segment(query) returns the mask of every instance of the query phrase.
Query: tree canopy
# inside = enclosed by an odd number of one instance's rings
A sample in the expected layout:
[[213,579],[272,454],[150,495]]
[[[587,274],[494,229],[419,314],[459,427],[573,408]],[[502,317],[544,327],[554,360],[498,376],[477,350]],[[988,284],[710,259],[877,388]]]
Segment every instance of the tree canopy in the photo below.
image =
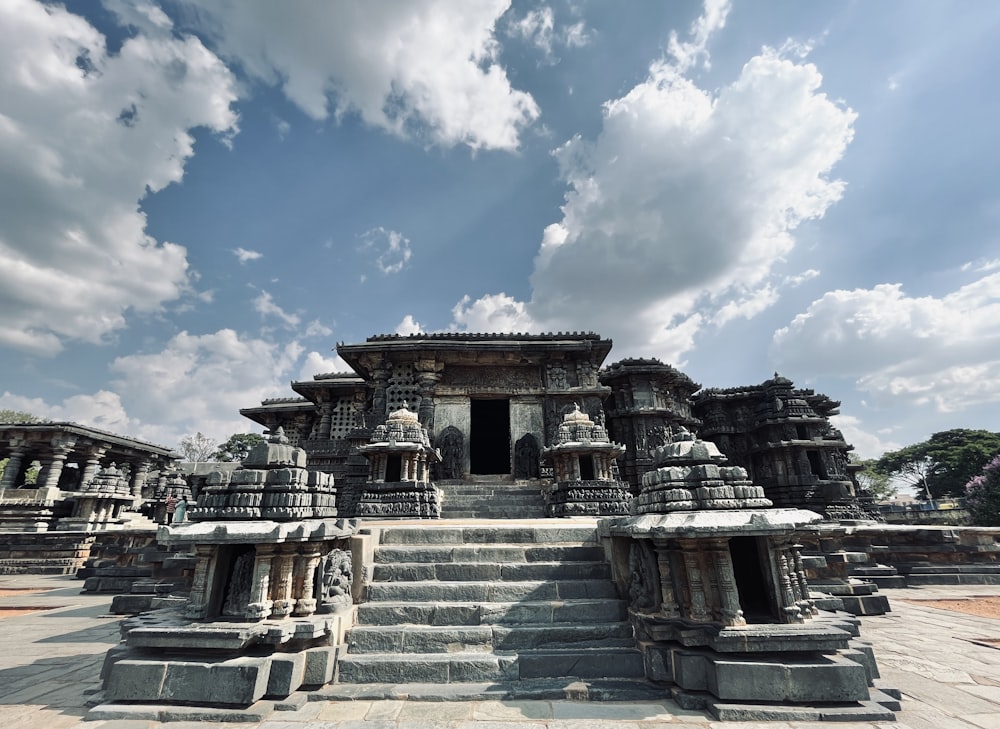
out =
[[185,461],[192,462],[201,462],[215,460],[214,455],[217,449],[218,445],[217,441],[199,432],[194,435],[185,437],[181,439],[178,446],[178,450]]
[[264,437],[258,434],[250,433],[237,433],[230,436],[228,440],[220,445],[212,456],[214,460],[230,462],[241,461],[245,460],[252,448],[258,444],[264,442]]
[[921,498],[936,498],[963,495],[966,485],[1000,450],[1000,434],[984,430],[954,429],[933,434],[928,440],[886,453],[876,461],[875,470],[890,477],[904,481],[915,487]]
[[13,424],[36,423],[44,422],[43,419],[28,412],[8,409],[0,409],[0,424]]
[[885,501],[895,497],[898,488],[892,484],[892,479],[888,474],[877,471],[877,459],[855,460],[856,464],[862,467],[855,475],[859,485],[877,501]]
[[966,504],[973,526],[1000,526],[1000,454],[984,466],[982,473],[972,478],[966,486]]

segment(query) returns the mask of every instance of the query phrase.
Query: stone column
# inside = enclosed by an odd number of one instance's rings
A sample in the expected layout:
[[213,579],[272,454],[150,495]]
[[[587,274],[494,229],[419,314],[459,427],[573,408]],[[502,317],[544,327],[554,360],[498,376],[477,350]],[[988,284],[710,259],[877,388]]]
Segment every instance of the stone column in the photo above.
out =
[[39,488],[56,488],[65,462],[75,445],[75,441],[56,436],[51,441],[52,448],[51,455],[40,476],[37,484]]
[[246,612],[246,617],[255,620],[267,618],[272,612],[272,602],[269,598],[270,586],[270,575],[277,545],[265,544],[258,544],[255,548],[254,582],[251,588],[250,600]]
[[147,461],[133,463],[130,478],[130,489],[131,493],[137,500],[141,498],[143,486],[144,486],[149,469],[149,462]]
[[215,563],[215,548],[211,545],[196,545],[196,564],[192,580],[192,587],[184,611],[185,616],[194,619],[204,619],[207,615],[210,597],[209,590],[210,579],[213,575]]
[[801,554],[802,544],[792,544],[789,548],[794,568],[795,577],[799,585],[799,590],[801,595],[801,599],[798,604],[801,609],[804,616],[808,617],[818,614],[814,603],[810,596],[809,589],[804,566]]
[[661,595],[661,613],[668,618],[676,618],[680,616],[680,610],[674,590],[673,572],[671,562],[674,550],[663,544],[654,543],[654,549],[656,554],[660,581]]
[[390,373],[389,367],[384,363],[373,370],[372,375],[374,387],[373,402],[373,411],[375,423],[370,424],[373,426],[379,424],[384,423],[388,414],[387,409],[387,390]]
[[801,611],[796,602],[796,598],[792,587],[788,559],[780,545],[772,543],[774,551],[775,560],[778,570],[779,586],[783,599],[783,605],[782,610],[789,622],[803,622]]
[[418,409],[418,420],[432,435],[434,428],[434,416],[435,412],[434,397],[436,387],[442,376],[441,371],[443,365],[431,360],[422,360],[416,363],[417,382],[418,390],[421,398]]
[[100,462],[107,450],[107,447],[96,446],[92,446],[86,449],[86,459],[81,476],[79,490],[85,490],[97,473],[100,466]]
[[724,625],[731,626],[746,625],[740,605],[739,597],[728,539],[715,539],[707,541],[712,558],[721,607],[721,618]]
[[296,549],[295,545],[284,545],[277,549],[274,561],[275,582],[271,590],[273,599],[271,616],[278,618],[285,617],[290,614],[295,606],[295,600],[293,596],[293,571]]
[[707,622],[711,620],[711,616],[708,610],[707,599],[705,591],[704,578],[697,540],[681,540],[680,543],[690,595],[690,613],[688,617],[695,622]]
[[302,552],[297,561],[296,590],[298,596],[293,614],[297,616],[307,616],[316,612],[318,602],[315,598],[315,581],[316,569],[320,561],[319,544],[308,544],[303,547]]
[[324,401],[320,406],[321,415],[319,425],[318,438],[326,440],[330,439],[332,419],[332,403]]
[[27,446],[22,442],[12,445],[8,455],[8,461],[0,479],[0,491],[7,489],[12,489],[18,486],[18,478],[24,469],[23,467],[27,453]]

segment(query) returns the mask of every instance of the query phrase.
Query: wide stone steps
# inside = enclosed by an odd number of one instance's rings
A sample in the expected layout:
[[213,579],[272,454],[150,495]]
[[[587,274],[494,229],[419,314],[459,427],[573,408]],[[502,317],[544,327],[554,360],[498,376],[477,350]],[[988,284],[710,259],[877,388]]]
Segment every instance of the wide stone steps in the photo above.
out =
[[618,599],[598,599],[594,600],[572,600],[528,601],[512,603],[462,602],[388,602],[366,603],[358,606],[357,618],[359,623],[370,625],[451,626],[509,624],[544,624],[576,621],[589,623],[618,622],[627,618],[627,611],[624,602]]
[[441,483],[437,485],[442,492],[442,518],[452,519],[467,518],[490,519],[521,519],[542,518],[545,514],[545,503],[538,486],[488,483]]
[[[618,595],[592,522],[533,525],[523,522],[517,525],[453,524],[383,527],[365,602],[357,607],[355,627],[348,633],[348,653],[339,658],[338,685],[367,685],[397,688],[380,690],[384,696],[404,690],[401,686],[489,683],[514,687],[541,680],[552,690],[568,681],[616,680],[637,682],[645,691],[643,658],[636,648],[625,602]],[[357,692],[344,688],[345,698]]]

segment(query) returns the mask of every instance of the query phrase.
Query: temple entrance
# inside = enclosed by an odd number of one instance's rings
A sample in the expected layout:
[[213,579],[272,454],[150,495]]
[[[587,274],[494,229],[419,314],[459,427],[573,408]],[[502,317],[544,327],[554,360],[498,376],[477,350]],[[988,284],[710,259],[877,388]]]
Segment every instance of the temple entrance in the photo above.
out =
[[470,453],[470,473],[474,475],[495,475],[511,473],[510,453],[511,449],[510,414],[510,401],[506,399],[471,399]]
[[740,603],[747,623],[766,623],[775,622],[776,618],[768,593],[768,584],[762,565],[758,537],[732,537],[729,544]]

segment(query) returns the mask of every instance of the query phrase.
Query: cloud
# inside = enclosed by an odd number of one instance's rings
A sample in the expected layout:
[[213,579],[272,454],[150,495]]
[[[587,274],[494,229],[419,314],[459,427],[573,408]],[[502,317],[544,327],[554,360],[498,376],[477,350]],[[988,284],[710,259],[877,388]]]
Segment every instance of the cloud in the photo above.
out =
[[10,409],[27,412],[41,418],[56,421],[71,421],[125,435],[132,434],[136,424],[127,414],[118,394],[104,389],[92,395],[75,395],[66,399],[60,404],[50,404],[40,398],[29,398],[5,392],[0,397],[0,409]]
[[454,328],[477,332],[525,332],[538,329],[537,325],[526,311],[526,305],[503,293],[485,296],[473,302],[467,295],[452,309]]
[[831,424],[842,432],[846,441],[855,447],[854,453],[861,459],[878,458],[884,453],[891,450],[897,450],[903,446],[895,441],[881,439],[878,433],[874,433],[865,427],[860,418],[846,415],[835,415],[830,418]]
[[424,330],[421,324],[415,320],[411,314],[407,314],[395,328],[395,333],[401,335],[407,335],[423,333]]
[[243,337],[228,328],[213,333],[196,336],[183,331],[168,341],[161,351],[145,354],[134,354],[116,358],[111,365],[114,389],[126,404],[135,425],[135,433],[171,445],[186,433],[199,431],[217,440],[225,440],[231,433],[246,431],[248,421],[238,414],[239,408],[257,405],[263,398],[287,395],[284,384],[304,350],[297,341],[281,344],[262,339]]
[[108,54],[103,34],[59,5],[43,5],[33,0],[9,0],[0,8],[0,98],[0,260],[0,344],[47,356],[59,351],[67,339],[98,343],[125,325],[128,312],[155,312],[190,291],[191,281],[184,247],[156,240],[145,232],[146,217],[138,208],[143,197],[181,179],[186,161],[193,153],[192,128],[204,127],[224,136],[237,131],[235,78],[197,38],[166,32],[157,25],[164,19],[152,11],[140,25],[155,32],[126,38],[117,54]]
[[311,351],[306,356],[297,378],[300,381],[313,379],[314,375],[335,372],[353,372],[352,368],[337,354],[332,357],[325,356],[315,351]]
[[308,337],[328,337],[333,334],[333,330],[329,327],[323,324],[318,320],[312,320],[307,326],[303,336]]
[[[362,249],[371,250],[376,253],[375,263],[382,274],[387,275],[399,273],[410,260],[412,253],[410,246],[410,240],[394,230],[388,230],[380,226],[363,233],[360,237],[362,244]],[[363,283],[365,278],[361,277]]]
[[856,377],[858,389],[873,393],[884,401],[901,401],[934,406],[940,411],[953,411],[988,402],[1000,402],[1000,273],[990,273],[944,296],[908,297],[900,284],[881,284],[871,289],[835,290],[812,302],[805,312],[774,333],[770,356],[785,369],[808,371],[819,377],[825,374]]
[[[830,100],[820,90],[822,78],[815,65],[791,60],[768,48],[748,61],[734,81],[712,92],[701,89],[681,72],[691,64],[707,59],[707,40],[724,22],[727,3],[709,3],[705,16],[694,25],[694,40],[671,49],[677,61],[653,62],[647,78],[620,98],[605,103],[602,129],[593,141],[576,136],[554,151],[567,186],[561,219],[545,228],[531,277],[532,295],[518,315],[547,330],[593,329],[611,335],[630,351],[676,360],[692,347],[699,328],[710,322],[721,324],[737,316],[751,317],[775,302],[786,283],[772,271],[795,246],[794,230],[805,221],[818,218],[843,194],[844,183],[829,176],[853,136],[854,112]],[[493,309],[496,303],[485,296],[479,303],[459,302],[456,313]]]
[[266,291],[262,291],[254,300],[254,309],[264,317],[272,316],[283,322],[287,328],[294,329],[300,324],[301,317],[296,314],[289,313],[283,310],[279,305],[275,303],[270,293]]
[[499,46],[494,35],[495,23],[507,8],[506,0],[454,3],[441,0],[388,0],[374,4],[357,0],[284,6],[265,0],[181,0],[201,28],[212,34],[222,55],[237,61],[251,77],[269,85],[280,85],[286,97],[317,121],[356,113],[367,123],[404,137],[415,136],[443,146],[466,145],[473,149],[517,149],[520,131],[539,116],[538,106],[529,94],[512,88],[504,68],[497,61]]
[[708,67],[708,45],[712,36],[724,27],[731,5],[730,0],[704,0],[704,8],[703,12],[690,27],[690,40],[682,42],[675,31],[671,31],[668,47],[668,53],[674,60],[674,65],[678,71],[683,73],[695,65],[700,60]]
[[240,264],[245,264],[250,261],[259,259],[263,257],[263,254],[257,251],[245,249],[246,248],[238,247],[230,251],[237,257]]
[[527,11],[521,18],[512,17],[506,25],[505,32],[509,37],[518,38],[538,48],[550,62],[555,62],[553,55],[555,47],[577,48],[587,45],[590,40],[583,20],[557,30],[552,6],[543,6]]

